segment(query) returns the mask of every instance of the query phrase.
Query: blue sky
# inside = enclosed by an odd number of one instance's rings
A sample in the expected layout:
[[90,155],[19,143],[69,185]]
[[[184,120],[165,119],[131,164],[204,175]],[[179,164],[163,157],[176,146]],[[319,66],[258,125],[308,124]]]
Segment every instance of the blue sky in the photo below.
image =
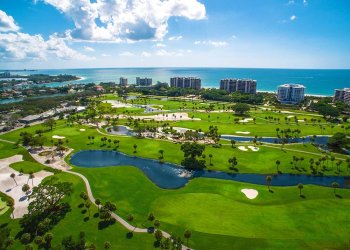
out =
[[346,0],[172,0],[165,1],[157,0],[96,0],[92,1],[66,0],[0,0],[0,68],[71,68],[94,67],[222,67],[277,68],[350,68],[350,1]]

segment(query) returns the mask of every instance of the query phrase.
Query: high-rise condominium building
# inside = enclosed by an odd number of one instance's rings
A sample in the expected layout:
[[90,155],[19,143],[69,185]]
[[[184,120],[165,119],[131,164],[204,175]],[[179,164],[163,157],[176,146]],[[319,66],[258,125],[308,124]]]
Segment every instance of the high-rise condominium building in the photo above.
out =
[[305,90],[305,86],[304,86],[300,84],[283,84],[285,85],[280,85],[278,88],[277,99],[282,103],[298,103],[304,100]]
[[120,77],[120,82],[119,82],[121,86],[127,86],[128,84],[128,79],[123,77]]
[[221,90],[225,90],[231,93],[232,92],[239,92],[243,93],[256,94],[257,85],[257,81],[256,80],[244,79],[224,79],[220,81],[220,88]]
[[136,85],[139,86],[151,86],[152,84],[152,78],[144,78],[136,77]]
[[350,88],[346,88],[342,89],[336,89],[334,95],[333,99],[334,103],[336,101],[343,101],[348,104],[350,104]]
[[182,88],[190,88],[198,90],[202,89],[201,88],[201,79],[194,77],[174,77],[170,79],[170,85],[171,87]]

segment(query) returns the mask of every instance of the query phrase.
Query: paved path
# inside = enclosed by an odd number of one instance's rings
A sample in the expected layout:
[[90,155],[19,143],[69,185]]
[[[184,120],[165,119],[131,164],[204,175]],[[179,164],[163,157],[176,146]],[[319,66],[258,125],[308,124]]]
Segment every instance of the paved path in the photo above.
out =
[[[149,231],[145,228],[140,228],[133,226],[126,221],[118,215],[115,213],[111,213],[112,217],[127,229],[130,231],[137,233],[149,233]],[[92,203],[96,205],[95,202],[96,199],[94,198],[89,181],[88,180],[85,176],[79,173],[66,170],[63,172],[66,172],[75,175],[79,177],[84,181],[86,187],[87,193],[87,194]],[[168,238],[172,237],[171,236],[170,234],[164,231],[162,231],[163,237]],[[190,248],[184,245],[182,245],[182,248],[183,250],[190,249]]]
[[[29,174],[21,174],[10,167],[10,164],[23,161],[23,155],[15,155],[4,159],[0,159],[0,191],[10,197],[14,200],[14,205],[13,218],[22,218],[24,214],[26,214],[28,210],[29,201],[27,195],[24,194],[22,190],[22,186],[28,183],[31,188],[37,186],[41,183],[43,179],[54,174],[43,170],[35,173],[34,174],[35,179],[29,180]],[[9,176],[13,173],[15,175],[14,179]]]

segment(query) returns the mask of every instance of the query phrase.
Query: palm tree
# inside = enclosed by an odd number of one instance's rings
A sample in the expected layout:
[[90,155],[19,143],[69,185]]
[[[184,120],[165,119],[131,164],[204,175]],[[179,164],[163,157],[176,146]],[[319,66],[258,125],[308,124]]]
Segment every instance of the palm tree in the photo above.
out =
[[231,147],[234,148],[234,146],[236,143],[236,141],[232,139],[230,142],[231,142]]
[[334,190],[334,194],[336,195],[336,189],[339,188],[339,183],[335,182],[334,183],[333,181],[332,186]]
[[30,170],[27,182],[28,185],[30,178],[31,180],[31,177],[33,174],[32,170],[31,172]]
[[134,150],[133,153],[135,154],[137,151],[137,145],[135,143],[133,146]]
[[270,190],[270,186],[272,181],[272,177],[271,176],[267,176],[266,179],[267,184],[268,188],[269,192]]
[[154,225],[157,229],[158,228],[160,227],[160,221],[159,220],[155,220]]
[[109,241],[105,241],[107,242],[104,242],[104,249],[106,249],[106,250],[111,248],[111,243]]
[[186,238],[187,242],[187,246],[189,246],[189,239],[191,238],[192,234],[192,232],[191,231],[187,229],[186,231],[185,229],[184,236]]
[[281,162],[279,161],[281,160],[276,160],[276,163],[277,173],[279,173],[279,166]]
[[29,179],[33,180],[32,181],[32,188],[34,186],[33,181],[35,177],[33,173],[32,173],[29,175]]
[[209,154],[210,166],[212,166],[212,159],[213,155],[211,154]]
[[101,201],[100,199],[96,199],[95,202],[95,203],[98,207],[98,213],[100,211],[100,207]]
[[30,189],[29,185],[28,184],[24,184],[22,187],[22,190],[26,195],[27,193]]
[[114,140],[114,144],[117,145],[114,147],[119,148],[119,142],[121,141],[117,140]]
[[18,185],[15,179],[16,175],[13,173],[11,173],[10,177],[13,178],[13,179],[15,183],[17,187]]
[[9,209],[12,209],[11,215],[12,213],[12,218],[14,218],[13,209],[14,205],[14,201],[11,199],[10,198],[7,202],[7,206],[11,208]]
[[235,170],[235,168],[238,163],[237,158],[235,157],[230,158],[228,159],[228,163],[232,164],[231,165],[230,168],[231,170]]
[[88,200],[85,204],[85,206],[88,210],[89,218],[90,216],[90,210],[91,204]]
[[161,155],[161,159],[165,158],[164,157],[164,150],[160,149],[162,150],[159,150],[159,152]]
[[300,196],[302,196],[302,193],[303,185],[304,184],[300,183],[298,184],[298,188],[300,192]]
[[338,172],[342,171],[340,169],[341,164],[343,163],[342,160],[339,160],[339,162],[338,160],[336,164]]
[[50,250],[51,248],[51,242],[53,238],[53,234],[51,233],[47,233],[46,235],[45,233],[44,239],[49,248]]

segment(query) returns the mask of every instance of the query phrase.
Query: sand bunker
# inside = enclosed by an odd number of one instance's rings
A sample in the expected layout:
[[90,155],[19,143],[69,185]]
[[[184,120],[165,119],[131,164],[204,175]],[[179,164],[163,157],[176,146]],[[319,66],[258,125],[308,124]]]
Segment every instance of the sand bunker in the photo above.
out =
[[249,150],[244,146],[239,146],[238,149],[242,151],[246,151],[245,152]]
[[[23,160],[23,155],[17,155],[4,159],[0,159],[0,191],[13,198],[14,202],[14,218],[19,218],[23,217],[23,215],[27,213],[27,209],[29,202],[27,196],[23,193],[22,188],[23,185],[28,183],[32,190],[32,180],[28,180],[29,174],[24,174],[20,175],[20,173],[9,167],[11,163],[19,162]],[[41,172],[34,173],[34,177],[33,182],[34,186],[38,186],[44,178],[53,174],[49,172],[45,171],[39,171]],[[13,173],[16,175],[15,178],[17,185],[13,179],[9,176]]]
[[242,189],[241,192],[249,199],[255,199],[258,195],[258,191],[254,189]]
[[129,108],[134,106],[132,105],[127,103],[123,103],[119,101],[111,100],[107,100],[106,103],[108,103],[112,105],[112,108],[123,108],[127,107]]
[[65,139],[65,137],[63,136],[53,135],[52,138],[55,139]]
[[238,121],[242,123],[247,123],[251,121],[253,121],[253,119],[251,118],[245,118],[245,119]]
[[291,116],[287,116],[288,119],[296,117],[293,115],[289,115]]
[[250,132],[244,131],[237,131],[234,133],[239,134],[246,134],[244,135],[250,134]]
[[248,148],[255,152],[256,152],[260,150],[260,148],[252,146],[248,146]]
[[85,129],[80,129],[81,132],[85,132],[87,130]]

